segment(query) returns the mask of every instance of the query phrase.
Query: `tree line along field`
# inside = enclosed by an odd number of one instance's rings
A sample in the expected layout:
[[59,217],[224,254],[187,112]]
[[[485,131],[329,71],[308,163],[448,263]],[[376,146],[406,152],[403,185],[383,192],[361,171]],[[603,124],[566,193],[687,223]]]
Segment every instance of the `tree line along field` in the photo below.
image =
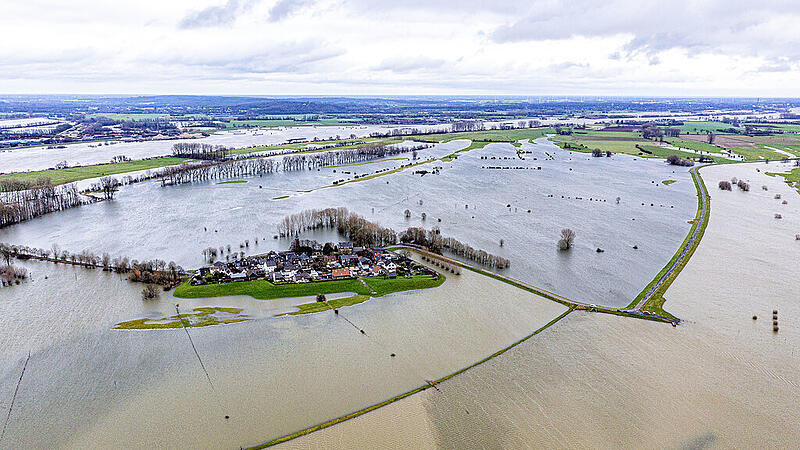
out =
[[128,161],[122,162],[57,169],[6,174],[0,175],[0,181],[8,180],[34,182],[42,178],[49,178],[52,185],[59,185],[87,179],[113,175],[117,175],[136,171],[160,168],[183,163],[189,160],[185,158],[167,157]]

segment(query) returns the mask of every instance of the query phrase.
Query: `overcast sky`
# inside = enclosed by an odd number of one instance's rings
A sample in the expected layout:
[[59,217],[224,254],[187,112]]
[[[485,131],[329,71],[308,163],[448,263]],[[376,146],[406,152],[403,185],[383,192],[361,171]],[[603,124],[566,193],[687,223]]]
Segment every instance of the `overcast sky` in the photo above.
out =
[[0,10],[0,93],[260,94],[265,95],[317,94],[352,95],[397,94],[644,95],[800,96],[800,4],[795,0],[604,0],[525,0],[521,1],[437,0],[70,0],[5,0]]

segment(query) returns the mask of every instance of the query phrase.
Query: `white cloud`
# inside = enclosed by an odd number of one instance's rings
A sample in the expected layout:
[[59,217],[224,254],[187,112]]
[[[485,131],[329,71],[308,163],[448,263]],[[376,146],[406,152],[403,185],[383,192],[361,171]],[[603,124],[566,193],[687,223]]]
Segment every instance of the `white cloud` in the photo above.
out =
[[569,1],[544,0],[495,2],[480,0],[176,0],[168,2],[149,0],[75,0],[67,4],[54,0],[10,2],[0,19],[0,41],[14,45],[0,45],[0,85],[5,92],[303,94],[460,93],[513,94],[800,95],[800,26],[800,6],[789,0],[763,0],[756,5],[742,0],[677,0],[670,2],[650,0]]

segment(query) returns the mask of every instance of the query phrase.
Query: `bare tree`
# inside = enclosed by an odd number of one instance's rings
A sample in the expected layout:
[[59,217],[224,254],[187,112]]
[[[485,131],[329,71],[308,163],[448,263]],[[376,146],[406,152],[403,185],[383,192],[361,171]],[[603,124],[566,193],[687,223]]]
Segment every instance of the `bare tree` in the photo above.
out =
[[567,250],[571,248],[573,244],[576,235],[574,231],[568,228],[566,228],[561,230],[561,239],[557,242],[559,250]]

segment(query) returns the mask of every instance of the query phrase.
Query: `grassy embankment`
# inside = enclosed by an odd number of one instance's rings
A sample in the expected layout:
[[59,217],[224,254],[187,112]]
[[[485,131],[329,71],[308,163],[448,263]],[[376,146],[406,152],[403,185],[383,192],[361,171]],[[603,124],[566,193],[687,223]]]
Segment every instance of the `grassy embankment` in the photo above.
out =
[[379,163],[387,161],[406,161],[410,158],[402,157],[398,157],[396,158],[387,158],[373,161],[369,161],[356,163],[339,165],[331,166],[326,166],[326,168],[333,168],[352,167],[372,164]]
[[226,181],[217,182],[216,185],[233,184],[237,184],[246,183],[249,181],[245,180],[230,180]]
[[800,168],[795,168],[790,171],[785,173],[771,172],[764,172],[770,176],[778,176],[783,177],[787,184],[792,187],[796,189],[800,194]]
[[542,327],[508,346],[470,365],[450,374],[436,380],[432,380],[430,384],[424,384],[416,388],[360,410],[344,415],[322,423],[278,438],[250,448],[251,449],[261,449],[274,446],[291,440],[332,426],[357,417],[408,397],[431,388],[436,385],[455,377],[469,370],[501,355],[521,344],[550,327],[568,315],[573,309],[571,308],[566,311]]
[[[430,257],[439,259],[446,262],[505,283],[547,299],[577,310],[585,310],[589,308],[544,290],[523,284],[515,280],[459,261],[429,252],[423,252],[419,249],[407,247],[390,247],[389,250],[398,250],[405,249],[419,253],[423,253]],[[665,321],[657,317],[640,315],[605,307],[600,306],[592,309],[597,312],[614,315],[654,321],[663,322]]]
[[666,300],[663,295],[680,273],[688,262],[701,241],[708,224],[711,213],[711,203],[710,196],[706,196],[707,206],[707,213],[704,220],[700,223],[700,216],[702,208],[701,188],[700,183],[705,187],[704,182],[699,172],[700,168],[692,169],[693,179],[697,192],[697,199],[698,205],[696,214],[689,232],[674,256],[670,260],[654,278],[637,296],[628,306],[628,308],[633,308],[667,271],[678,258],[682,250],[686,245],[697,227],[700,227],[697,237],[683,259],[671,274],[643,306],[641,310],[677,320],[677,318],[663,309],[663,306]]
[[[193,309],[194,313],[186,313],[170,316],[158,322],[153,323],[153,319],[146,318],[133,320],[119,323],[113,329],[119,329],[129,330],[138,329],[170,329],[186,327],[201,327],[241,322],[249,320],[249,316],[241,314],[243,310],[238,308],[212,307],[201,307]],[[222,313],[232,315],[233,317],[222,318],[214,315],[218,313]]]
[[383,172],[368,175],[334,184],[323,186],[319,188],[301,192],[312,192],[313,190],[329,188],[340,186],[351,183],[364,181],[391,174],[397,173],[407,169],[415,167],[423,164],[430,163],[436,161],[435,159],[429,159],[405,166]]
[[[201,298],[245,295],[262,300],[285,298],[314,296],[318,294],[332,294],[346,292],[354,292],[355,296],[329,301],[335,307],[348,306],[396,292],[437,287],[444,282],[445,278],[442,274],[435,281],[432,277],[425,275],[416,275],[411,278],[399,277],[395,279],[386,279],[379,277],[372,277],[364,279],[370,288],[365,287],[359,280],[338,280],[295,284],[277,285],[265,280],[191,286],[188,282],[181,285],[176,289],[173,295],[179,298]],[[289,314],[303,314],[323,311],[329,308],[322,303],[314,302],[297,306],[299,310]]]
[[38,178],[50,178],[52,184],[57,185],[80,181],[86,179],[120,174],[143,170],[159,168],[183,163],[189,160],[183,158],[166,157],[141,160],[78,167],[61,169],[51,169],[39,171],[7,174],[0,175],[0,180],[15,180],[35,182]]

